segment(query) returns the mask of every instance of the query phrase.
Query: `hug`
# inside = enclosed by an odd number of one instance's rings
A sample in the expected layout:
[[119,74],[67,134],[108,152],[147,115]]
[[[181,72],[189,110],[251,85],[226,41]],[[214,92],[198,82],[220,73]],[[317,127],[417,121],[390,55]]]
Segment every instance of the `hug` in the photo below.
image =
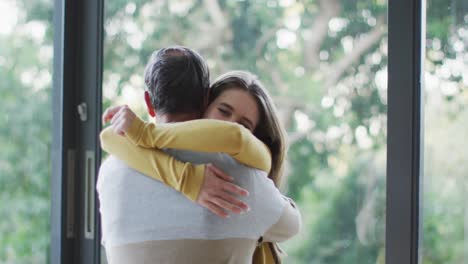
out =
[[157,50],[152,55],[143,74],[147,90],[142,91],[149,115],[154,118],[154,122],[145,122],[126,106],[111,107],[104,112],[103,121],[112,124],[101,132],[101,146],[110,155],[101,165],[97,185],[102,225],[102,240],[109,263],[280,263],[282,251],[276,243],[287,240],[299,232],[301,225],[301,216],[294,202],[279,191],[286,152],[285,132],[279,121],[272,99],[256,76],[248,71],[229,71],[210,83],[209,70],[205,61],[197,52],[183,46],[174,46]]

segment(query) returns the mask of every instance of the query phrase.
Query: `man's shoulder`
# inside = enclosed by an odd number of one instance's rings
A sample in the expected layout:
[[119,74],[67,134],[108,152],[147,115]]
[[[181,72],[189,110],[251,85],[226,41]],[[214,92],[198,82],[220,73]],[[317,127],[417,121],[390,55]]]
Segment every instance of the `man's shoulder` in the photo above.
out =
[[101,164],[99,170],[97,182],[97,190],[101,189],[102,187],[111,183],[115,184],[124,182],[128,181],[128,176],[131,176],[133,182],[139,179],[134,176],[142,174],[130,167],[123,161],[111,155],[106,158]]
[[138,172],[130,167],[123,161],[111,155],[110,155],[101,163],[99,171],[99,175],[113,174],[118,173],[122,173],[126,174],[131,173],[138,173]]
[[119,159],[111,155],[110,155],[101,163],[100,170],[106,169],[105,170],[109,169],[122,168],[122,169],[129,168],[129,166]]

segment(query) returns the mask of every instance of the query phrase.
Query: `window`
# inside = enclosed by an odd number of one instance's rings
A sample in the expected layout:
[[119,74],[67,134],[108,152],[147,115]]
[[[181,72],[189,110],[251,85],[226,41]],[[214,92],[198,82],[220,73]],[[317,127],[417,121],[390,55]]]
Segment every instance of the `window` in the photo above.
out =
[[425,126],[424,147],[424,168],[423,217],[421,222],[423,231],[422,250],[422,263],[459,263],[467,260],[468,254],[467,244],[468,227],[467,186],[466,174],[468,170],[468,158],[465,153],[468,146],[466,139],[468,115],[466,108],[468,104],[467,90],[468,82],[468,55],[467,51],[468,39],[467,25],[468,21],[468,6],[466,1],[445,1],[427,0],[426,51],[424,74],[425,87],[424,94]]
[[[51,189],[51,263],[61,263],[73,259],[78,263],[99,263],[99,223],[90,214],[94,208],[92,178],[76,177],[74,186],[70,187],[70,170],[79,175],[91,175],[97,170],[100,157],[97,137],[101,107],[126,102],[144,117],[142,69],[154,49],[173,44],[181,44],[199,50],[208,61],[214,77],[229,69],[246,69],[258,74],[274,97],[289,134],[291,145],[284,191],[298,202],[304,217],[304,229],[300,236],[282,245],[289,252],[286,263],[419,263],[457,263],[466,258],[466,217],[463,144],[466,96],[466,77],[467,5],[463,0],[427,0],[427,25],[424,20],[425,1],[394,0],[390,1],[340,0],[297,1],[293,0],[263,1],[106,1],[105,10],[103,0],[54,1],[54,92],[51,100],[49,94],[51,50],[51,3],[44,1],[5,0],[0,5],[2,27],[0,31],[0,75],[9,82],[0,82],[1,101],[0,138],[2,145],[0,168],[1,206],[7,203],[13,207],[0,207],[3,218],[0,231],[10,235],[1,237],[0,261],[41,262],[46,258],[48,214],[47,149],[52,144]],[[48,135],[48,107],[54,108],[53,137]],[[68,219],[74,219],[72,237],[67,236]],[[23,243],[24,234],[33,236],[34,246]],[[13,226],[27,233],[9,233]],[[421,90],[421,77],[426,81],[425,91]],[[424,186],[420,186],[420,174],[424,174]],[[87,118],[77,114],[78,105]],[[35,175],[24,173],[33,170]],[[421,52],[426,46],[426,56]]]
[[0,263],[47,263],[50,244],[50,176],[51,172],[50,153],[52,137],[51,128],[52,113],[51,108],[52,65],[53,49],[53,30],[51,13],[53,6],[53,0],[39,1],[5,0],[0,2],[0,79],[0,147]]
[[154,50],[173,44],[185,45],[200,52],[208,61],[213,79],[225,71],[235,69],[248,70],[257,74],[273,96],[289,136],[290,146],[286,181],[283,191],[298,202],[302,212],[304,226],[301,234],[283,245],[289,256],[285,259],[285,263],[375,263],[384,259],[385,224],[387,77],[387,5],[385,1],[213,1],[190,1],[154,1],[126,2],[106,1],[105,20],[103,95],[103,106],[127,104],[141,115],[146,116],[143,98],[144,85],[143,72],[149,56]]

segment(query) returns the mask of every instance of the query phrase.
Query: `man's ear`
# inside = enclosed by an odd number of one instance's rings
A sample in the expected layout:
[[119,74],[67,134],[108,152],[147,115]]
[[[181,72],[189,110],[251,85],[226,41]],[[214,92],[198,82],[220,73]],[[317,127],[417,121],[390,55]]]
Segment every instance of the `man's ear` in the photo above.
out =
[[149,114],[151,117],[155,117],[156,115],[154,108],[151,101],[151,98],[148,91],[145,91],[144,96],[145,101],[147,108],[147,110]]

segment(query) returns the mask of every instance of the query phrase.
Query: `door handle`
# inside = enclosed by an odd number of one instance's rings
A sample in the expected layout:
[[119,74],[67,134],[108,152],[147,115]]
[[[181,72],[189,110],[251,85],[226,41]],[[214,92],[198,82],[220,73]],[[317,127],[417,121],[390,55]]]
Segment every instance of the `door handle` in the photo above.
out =
[[84,237],[87,239],[94,239],[95,221],[95,155],[94,151],[89,151],[89,150],[85,152],[85,199],[84,203],[85,207],[84,222]]

